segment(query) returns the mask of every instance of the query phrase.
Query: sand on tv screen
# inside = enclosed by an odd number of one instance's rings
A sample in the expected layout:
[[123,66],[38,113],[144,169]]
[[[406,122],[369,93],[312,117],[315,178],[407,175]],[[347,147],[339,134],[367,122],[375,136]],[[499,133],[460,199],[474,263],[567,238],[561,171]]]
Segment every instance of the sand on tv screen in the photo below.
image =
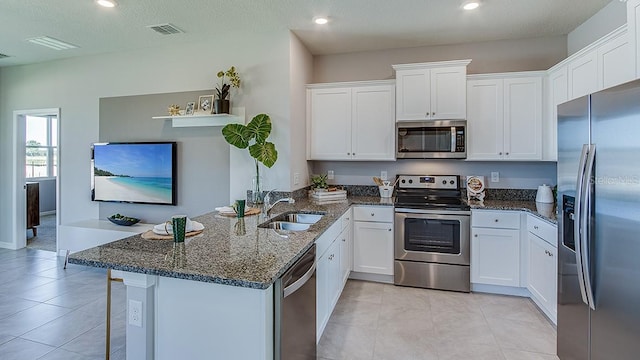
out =
[[92,200],[99,201],[176,205],[176,142],[171,142],[155,143],[102,143],[93,145],[92,175]]

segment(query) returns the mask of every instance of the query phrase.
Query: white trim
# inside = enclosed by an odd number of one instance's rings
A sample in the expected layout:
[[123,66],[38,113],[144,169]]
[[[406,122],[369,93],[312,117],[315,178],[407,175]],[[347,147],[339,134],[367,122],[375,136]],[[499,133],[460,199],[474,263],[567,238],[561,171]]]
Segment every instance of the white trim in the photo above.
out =
[[391,79],[387,80],[383,80],[361,81],[339,82],[327,83],[323,83],[307,84],[306,87],[308,89],[316,89],[327,88],[344,87],[367,86],[390,85],[395,85],[395,79]]
[[134,273],[125,271],[121,271],[118,275],[122,275],[121,276],[125,285],[134,287],[143,288],[148,288],[153,286],[156,284],[158,276],[156,275],[149,275],[141,273]]
[[[56,114],[58,118],[58,140],[60,145],[61,141],[60,134],[60,108],[48,108],[47,109],[13,110],[12,168],[13,173],[12,186],[13,190],[11,203],[12,207],[10,223],[14,224],[11,234],[11,241],[2,245],[14,250],[26,247],[26,217],[22,215],[26,213],[26,198],[24,185],[26,181],[26,177],[24,173],[25,154],[26,116],[33,115],[52,115]],[[56,208],[60,209],[60,196],[59,198],[60,183],[59,179],[60,173],[58,171],[56,190]],[[56,224],[59,224],[59,213],[56,211]],[[60,168],[60,149],[58,149],[58,165]]]
[[422,69],[427,68],[447,67],[462,66],[467,66],[473,59],[466,59],[464,60],[457,60],[434,62],[418,63],[404,64],[400,64],[392,65],[393,69],[397,71],[398,70]]
[[523,72],[513,72],[497,73],[475,74],[471,75],[467,75],[467,80],[472,80],[493,79],[508,78],[531,77],[544,77],[547,73],[547,71],[527,71]]
[[40,216],[45,216],[49,215],[56,214],[57,211],[55,210],[52,210],[48,211],[40,212]]

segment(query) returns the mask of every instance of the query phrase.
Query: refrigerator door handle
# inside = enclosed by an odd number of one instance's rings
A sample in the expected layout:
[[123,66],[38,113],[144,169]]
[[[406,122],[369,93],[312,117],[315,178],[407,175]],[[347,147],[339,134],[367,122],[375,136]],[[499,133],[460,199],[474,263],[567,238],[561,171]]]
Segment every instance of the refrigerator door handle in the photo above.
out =
[[591,197],[592,178],[595,159],[595,145],[590,145],[586,164],[584,180],[582,191],[583,192],[582,197],[584,200],[584,205],[581,209],[581,242],[582,240],[581,246],[583,271],[585,290],[588,302],[591,309],[596,310],[591,275],[590,246],[591,242],[589,230],[591,210],[593,205]]
[[574,238],[577,273],[580,290],[583,302],[589,306],[589,301],[586,294],[585,281],[582,253],[582,231],[581,233],[583,217],[582,215],[583,203],[582,205],[583,197],[582,199],[583,192],[586,161],[588,156],[589,148],[589,144],[583,144],[579,165],[578,172],[576,194],[574,214],[576,214],[576,218],[574,222]]

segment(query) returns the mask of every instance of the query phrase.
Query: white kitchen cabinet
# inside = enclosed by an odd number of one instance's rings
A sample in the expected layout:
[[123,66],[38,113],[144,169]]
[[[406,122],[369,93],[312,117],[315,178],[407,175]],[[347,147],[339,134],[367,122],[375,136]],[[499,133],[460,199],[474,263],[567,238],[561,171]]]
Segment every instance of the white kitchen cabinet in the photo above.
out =
[[353,214],[354,219],[353,230],[353,271],[370,274],[393,275],[393,263],[394,259],[393,246],[394,237],[393,228],[393,207],[353,207]]
[[460,60],[458,61],[450,61],[426,63],[393,65],[396,75],[396,121],[413,120],[466,119],[466,95],[465,91],[466,77],[466,67],[472,60]]
[[527,73],[516,73],[477,75],[469,76],[467,84],[468,100],[468,143],[467,160],[542,160],[542,80],[544,73],[540,72],[529,72]]
[[556,324],[557,317],[557,227],[533,216],[528,214],[527,224],[528,250],[528,282],[527,287],[533,300],[550,319]]
[[472,215],[471,242],[471,282],[476,284],[520,287],[520,213],[507,211],[479,211],[473,210]]
[[635,78],[635,68],[631,45],[629,41],[628,31],[621,31],[606,42],[599,46],[597,50],[598,62],[598,89],[604,89],[630,81]]
[[347,226],[349,227],[344,228],[338,239],[340,243],[340,276],[343,287],[348,278],[353,267],[353,243],[351,235],[351,226]]
[[557,106],[562,103],[568,101],[568,78],[567,65],[563,64],[549,70],[546,84],[547,88],[547,108],[546,117],[543,123],[543,160],[552,161],[557,161]]
[[594,92],[598,90],[598,80],[597,49],[594,48],[571,60],[567,63],[568,71],[568,81],[569,99],[574,99]]
[[640,78],[640,7],[640,0],[627,0],[627,25],[631,55],[631,57],[635,74],[634,78]]
[[307,85],[307,159],[312,160],[395,160],[395,123],[394,119],[395,107],[395,88],[394,81],[372,81],[344,83]]

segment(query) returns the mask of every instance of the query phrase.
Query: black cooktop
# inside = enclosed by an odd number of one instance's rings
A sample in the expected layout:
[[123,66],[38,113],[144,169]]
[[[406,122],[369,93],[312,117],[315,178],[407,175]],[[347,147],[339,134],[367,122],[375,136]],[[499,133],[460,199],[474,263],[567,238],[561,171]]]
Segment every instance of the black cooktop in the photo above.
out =
[[469,211],[469,206],[462,199],[462,195],[458,185],[459,183],[459,177],[455,175],[398,175],[395,206],[400,208],[423,209],[458,210]]

